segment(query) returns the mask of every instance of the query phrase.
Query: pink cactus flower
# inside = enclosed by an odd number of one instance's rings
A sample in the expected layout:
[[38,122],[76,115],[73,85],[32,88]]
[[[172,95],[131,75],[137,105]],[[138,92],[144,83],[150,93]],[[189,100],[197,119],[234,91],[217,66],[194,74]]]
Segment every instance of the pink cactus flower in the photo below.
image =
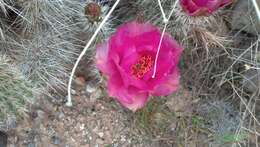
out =
[[160,41],[161,34],[160,29],[148,23],[140,23],[133,21],[120,26],[115,33],[110,37],[108,41],[97,46],[96,59],[97,68],[108,78],[108,94],[120,102],[124,106],[133,111],[142,108],[148,101],[150,96],[163,96],[168,95],[177,90],[179,83],[179,78],[180,78],[178,66],[179,59],[183,49],[168,33],[164,34],[157,62],[156,74],[154,78],[152,78],[158,46]]
[[181,5],[184,10],[191,16],[207,16],[211,14],[215,11],[222,7],[226,6],[232,3],[234,1],[232,0],[180,0]]

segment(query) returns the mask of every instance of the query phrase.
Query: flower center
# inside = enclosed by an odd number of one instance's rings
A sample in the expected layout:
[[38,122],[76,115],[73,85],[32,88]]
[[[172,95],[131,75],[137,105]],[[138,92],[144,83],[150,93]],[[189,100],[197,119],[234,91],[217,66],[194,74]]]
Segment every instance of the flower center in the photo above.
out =
[[131,67],[131,74],[140,79],[144,77],[144,76],[152,67],[154,63],[153,59],[152,61],[152,56],[148,55],[144,55],[140,57],[136,64],[133,64]]

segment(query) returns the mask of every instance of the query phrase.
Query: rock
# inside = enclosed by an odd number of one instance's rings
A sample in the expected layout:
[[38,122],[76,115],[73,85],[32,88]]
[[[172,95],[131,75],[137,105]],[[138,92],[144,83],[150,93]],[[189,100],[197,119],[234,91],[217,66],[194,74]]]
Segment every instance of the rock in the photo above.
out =
[[195,101],[193,101],[193,98],[191,92],[183,88],[180,88],[178,91],[169,98],[168,99],[166,103],[167,106],[170,110],[175,112],[177,114],[175,115],[187,116],[191,115],[193,107],[192,106],[193,103],[195,103]]
[[94,85],[90,83],[91,84],[87,84],[86,89],[87,94],[88,93],[92,93],[96,91],[97,89]]
[[7,117],[4,121],[0,122],[0,130],[5,132],[15,129],[17,126],[16,118],[12,116],[8,116],[10,117]]
[[7,127],[7,131],[8,130],[16,128],[17,124],[16,122],[16,118],[14,117],[8,117],[6,123]]
[[1,131],[0,132],[0,147],[7,147],[7,141],[8,137],[6,133]]
[[30,114],[31,118],[34,119],[38,117],[38,115],[36,111],[32,111]]
[[34,115],[35,115],[34,122],[35,127],[39,127],[42,123],[43,125],[43,123],[46,118],[46,113],[45,112],[41,110],[37,110]]
[[76,90],[72,89],[71,88],[71,93],[72,95],[76,95]]
[[251,69],[247,70],[243,75],[244,75],[243,83],[242,81],[244,87],[250,92],[254,93],[255,92],[260,90],[260,69]]
[[95,91],[90,95],[90,99],[97,99],[102,97],[102,90],[100,88]]
[[100,138],[103,138],[104,134],[103,132],[99,132],[98,135]]
[[61,120],[66,117],[65,116],[65,115],[62,111],[58,113],[58,119]]
[[125,142],[126,140],[126,136],[122,135],[120,140],[121,142]]
[[[256,35],[259,33],[260,33],[260,21],[259,21],[254,8],[251,1],[245,0],[238,0],[237,3],[234,8],[232,16],[232,20],[231,25],[233,30],[242,30],[248,33]],[[259,6],[260,6],[260,0],[256,0]]]
[[35,143],[33,142],[29,142],[31,143],[28,143],[27,147],[36,147]]
[[60,138],[57,136],[52,136],[51,139],[52,144],[59,145],[61,142]]
[[104,143],[104,141],[103,140],[98,138],[96,141],[97,145],[103,145]]
[[37,110],[37,116],[39,117],[36,117],[42,120],[45,118],[45,112],[41,110]]
[[86,81],[84,77],[82,76],[78,76],[77,78],[76,76],[75,83],[80,86],[84,86],[86,83]]

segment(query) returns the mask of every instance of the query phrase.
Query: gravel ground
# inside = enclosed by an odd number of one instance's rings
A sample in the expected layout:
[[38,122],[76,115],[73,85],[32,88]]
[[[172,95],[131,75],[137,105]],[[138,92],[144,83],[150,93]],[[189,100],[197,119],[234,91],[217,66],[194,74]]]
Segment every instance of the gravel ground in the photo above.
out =
[[[28,119],[18,123],[17,128],[10,133],[9,143],[11,147],[17,146],[38,147],[52,146],[73,147],[88,147],[109,146],[113,143],[113,146],[127,146],[131,144],[131,137],[129,137],[131,122],[125,114],[124,110],[117,107],[121,107],[109,98],[95,97],[87,94],[83,91],[76,91],[82,94],[79,95],[74,95],[74,106],[70,108],[63,105],[58,105],[47,101],[41,102],[41,108],[33,110]],[[94,92],[96,97],[99,95],[98,90]]]
[[[75,84],[76,90],[72,93],[74,94],[73,99],[74,104],[71,108],[66,106],[62,103],[53,101],[51,102],[46,99],[43,99],[39,102],[38,107],[33,108],[28,118],[28,119],[18,122],[16,127],[8,132],[8,147],[45,147],[47,146],[52,147],[126,147],[134,146],[139,147],[153,146],[155,147],[159,145],[164,146],[169,146],[162,140],[172,140],[169,137],[170,133],[158,132],[159,136],[146,140],[150,137],[144,137],[146,134],[137,125],[140,113],[134,113],[124,108],[112,99],[107,97],[101,88],[96,88],[89,86],[92,84],[87,84],[84,79],[84,78],[80,77],[75,80],[76,86]],[[187,103],[189,93],[181,91],[167,99],[169,100],[162,102],[166,105],[162,105],[165,112],[165,109],[169,115],[174,111],[178,111],[178,115],[191,115],[191,102]],[[175,121],[168,121],[167,128],[171,128],[176,127]],[[159,115],[160,121],[162,113],[157,113],[157,109],[155,114],[150,114],[155,121]],[[150,131],[153,133],[161,130],[160,126],[152,126],[156,129]],[[163,138],[164,135],[168,136],[168,139]],[[178,107],[173,108],[173,105],[178,105]],[[182,98],[184,95],[185,99]],[[182,99],[186,101],[181,101]]]

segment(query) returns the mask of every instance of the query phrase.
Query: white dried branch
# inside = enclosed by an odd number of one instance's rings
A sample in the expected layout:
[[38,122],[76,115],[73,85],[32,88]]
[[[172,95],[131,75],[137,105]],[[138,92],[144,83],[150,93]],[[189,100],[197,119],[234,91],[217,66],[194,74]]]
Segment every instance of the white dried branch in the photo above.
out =
[[252,0],[253,5],[256,11],[257,17],[258,15],[258,19],[260,22],[260,10],[258,5],[256,1],[257,0]]
[[171,17],[177,4],[179,1],[180,0],[176,0],[170,13],[168,17],[166,17],[166,15],[161,4],[161,0],[158,0],[158,4],[159,6],[163,17],[164,27],[161,35],[159,44],[157,50],[155,61],[154,65],[154,69],[153,73],[152,78],[155,78],[157,67],[157,63],[160,50],[162,41],[163,39],[163,37],[167,28],[167,27],[169,20]]
[[71,93],[71,88],[73,77],[75,73],[77,67],[80,61],[86,52],[89,48],[92,43],[96,37],[98,33],[99,33],[103,26],[107,21],[111,15],[112,13],[115,9],[120,1],[121,0],[117,0],[114,4],[111,9],[102,21],[94,33],[91,38],[88,42],[84,49],[79,56],[76,62],[77,63],[75,63],[70,76],[68,86],[68,94],[67,101],[66,105],[68,106],[72,106]]

